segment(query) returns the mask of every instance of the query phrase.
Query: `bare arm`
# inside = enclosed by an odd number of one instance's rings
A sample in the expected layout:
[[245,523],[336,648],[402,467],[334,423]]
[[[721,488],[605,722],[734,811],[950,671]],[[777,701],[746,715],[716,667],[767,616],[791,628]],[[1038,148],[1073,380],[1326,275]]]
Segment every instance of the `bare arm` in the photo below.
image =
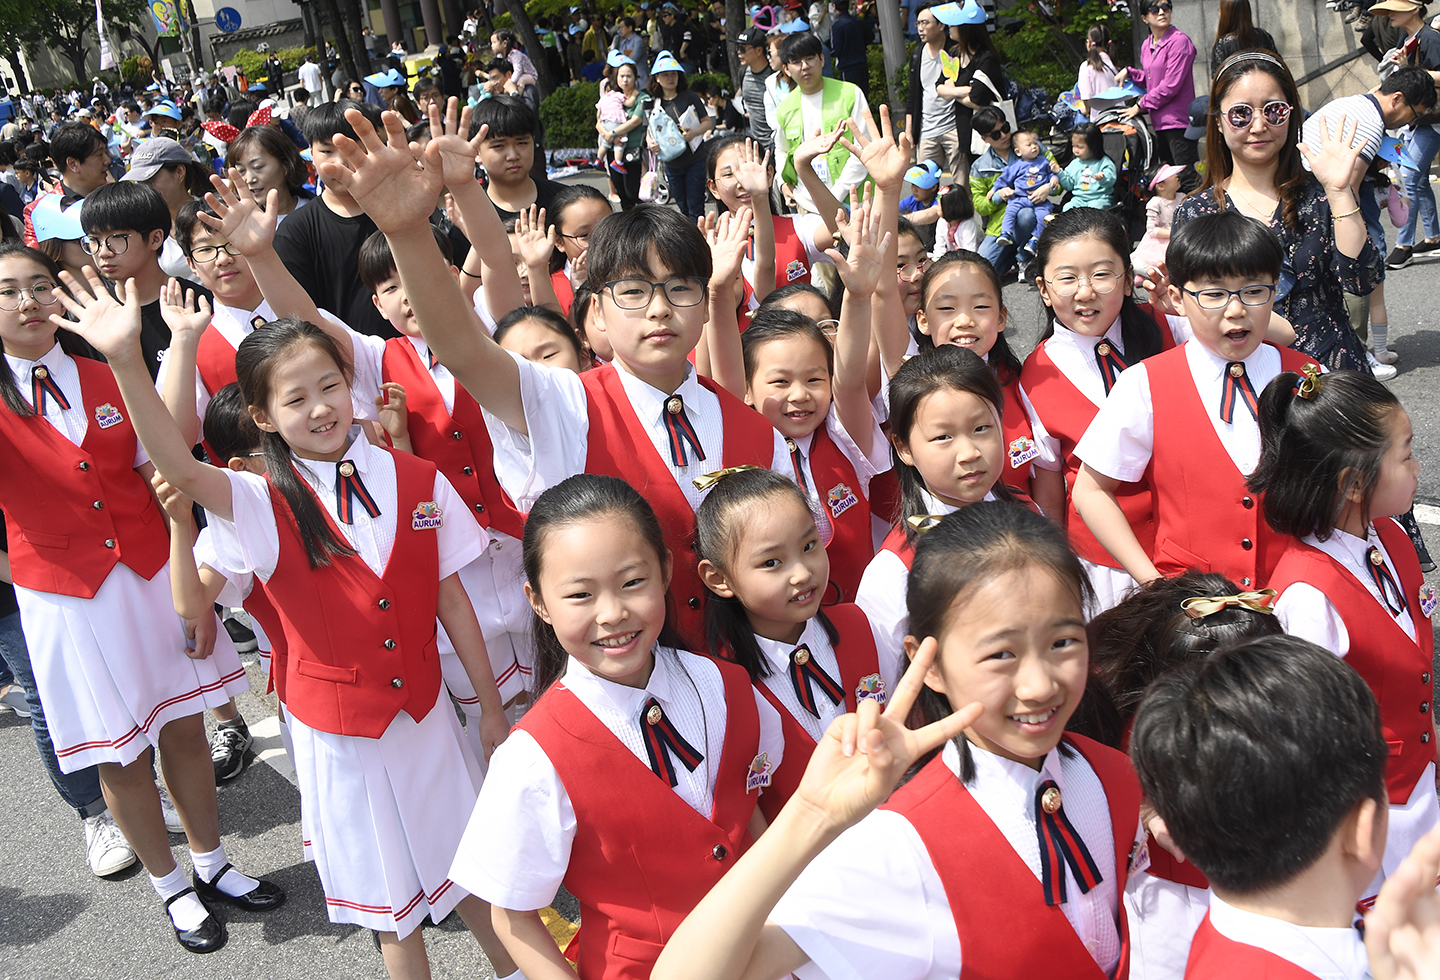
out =
[[1096,538],[1138,583],[1144,585],[1161,576],[1135,536],[1115,496],[1121,482],[1094,471],[1087,465],[1082,465],[1072,491],[1072,500],[1078,513]]
[[206,509],[226,521],[232,518],[231,486],[225,472],[195,459],[187,442],[154,387],[140,347],[140,305],[133,280],[127,280],[123,288],[125,299],[123,305],[110,296],[94,267],[85,268],[90,292],[77,279],[62,271],[61,279],[74,295],[59,293],[60,302],[75,319],[73,323],[54,313],[52,322],[81,336],[105,356],[115,376],[138,437],[154,465],[167,480]]
[[835,345],[835,374],[832,385],[833,398],[838,418],[863,455],[868,458],[873,448],[874,420],[867,383],[872,297],[879,281],[885,273],[881,260],[888,232],[882,237],[873,209],[873,204],[868,190],[863,206],[852,189],[849,218],[837,217],[849,246],[848,256],[833,248],[827,251],[846,289]]
[[171,331],[171,345],[165,359],[166,376],[162,386],[162,398],[185,439],[192,445],[200,440],[202,425],[197,413],[195,387],[196,361],[199,341],[211,319],[211,308],[203,295],[197,299],[193,290],[183,291],[176,280],[171,278],[161,292],[161,310],[163,319]]
[[[480,403],[514,430],[527,432],[517,364],[491,339],[464,298],[440,252],[428,220],[446,175],[446,158],[454,156],[457,144],[462,163],[468,167],[485,132],[483,127],[472,145],[456,134],[470,123],[468,108],[455,120],[456,100],[451,99],[443,129],[437,107],[431,106],[431,131],[438,134],[426,146],[421,164],[404,148],[404,121],[394,113],[383,114],[389,142],[383,142],[359,110],[349,110],[346,117],[359,136],[358,142],[341,135],[335,140],[344,162],[329,161],[320,166],[325,180],[353,195],[389,240],[400,277],[427,345]],[[467,211],[467,224],[477,232],[477,247],[491,237],[504,243],[503,229],[491,205],[488,226],[481,207]],[[477,186],[450,184],[452,192],[463,211],[467,198],[485,193]]]
[[844,209],[844,203],[835,197],[829,185],[822,181],[813,168],[813,162],[815,158],[829,152],[844,133],[848,125],[848,120],[842,120],[831,133],[817,133],[797,146],[794,155],[794,164],[797,176],[800,182],[810,194],[817,212],[822,218],[831,236],[831,241],[820,244],[821,249],[833,246],[833,236],[839,233],[839,227],[832,217],[836,212]]
[[575,980],[575,970],[561,953],[538,911],[514,911],[492,904],[492,922],[497,934],[520,970],[528,980]]
[[197,568],[193,547],[195,532],[190,500],[156,474],[150,481],[171,522],[170,573],[173,605],[178,615],[187,620],[197,620],[204,615],[213,615],[213,605],[225,583],[224,577],[209,568],[208,582],[205,572]]
[[481,706],[481,740],[487,759],[508,734],[509,726],[481,630],[472,604],[457,573],[453,573],[439,583],[437,617],[449,636],[475,690]]
[[1032,469],[1031,484],[1031,494],[1034,501],[1044,514],[1057,524],[1064,526],[1064,511],[1065,493],[1064,474],[1062,470],[1049,470],[1035,465]]
[[710,377],[737,397],[743,397],[746,385],[737,309],[739,298],[740,267],[747,245],[752,213],[748,207],[742,207],[738,213],[721,215],[706,232],[711,246],[713,267],[708,298],[710,314],[705,329],[705,340],[709,353]]
[[759,145],[748,139],[739,148],[739,161],[736,168],[736,176],[740,186],[750,195],[750,206],[753,213],[752,237],[754,252],[755,281],[751,284],[756,303],[762,302],[775,287],[775,275],[763,273],[775,268],[775,232],[770,208],[768,166],[769,157]]

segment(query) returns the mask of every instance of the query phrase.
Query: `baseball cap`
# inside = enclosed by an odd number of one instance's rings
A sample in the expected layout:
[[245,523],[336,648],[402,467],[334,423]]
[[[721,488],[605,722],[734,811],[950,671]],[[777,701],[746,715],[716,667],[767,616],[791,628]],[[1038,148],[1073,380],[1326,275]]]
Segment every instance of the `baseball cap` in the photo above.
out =
[[191,154],[175,140],[167,137],[155,137],[139,145],[131,155],[130,169],[124,176],[123,180],[136,181],[146,181],[156,175],[165,164],[194,162]]
[[739,46],[749,46],[762,47],[767,44],[767,33],[759,28],[752,27],[740,32],[732,41]]
[[1205,139],[1210,98],[1207,94],[1195,99],[1190,103],[1188,110],[1188,125],[1184,134],[1185,139],[1194,141]]

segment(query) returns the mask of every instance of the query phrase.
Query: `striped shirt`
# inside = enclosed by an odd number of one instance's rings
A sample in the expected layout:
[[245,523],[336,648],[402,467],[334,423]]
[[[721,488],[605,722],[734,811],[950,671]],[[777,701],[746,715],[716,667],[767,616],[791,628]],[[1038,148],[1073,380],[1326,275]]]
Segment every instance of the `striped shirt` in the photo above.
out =
[[[1385,136],[1385,124],[1378,102],[1373,95],[1365,94],[1339,98],[1329,102],[1313,113],[1303,122],[1302,141],[1315,152],[1319,152],[1321,141],[1320,120],[1333,136],[1339,138],[1341,116],[1346,117],[1346,127],[1358,124],[1358,134],[1364,141],[1361,151],[1361,157],[1368,162],[1374,158]],[[1307,161],[1304,168],[1310,169]]]

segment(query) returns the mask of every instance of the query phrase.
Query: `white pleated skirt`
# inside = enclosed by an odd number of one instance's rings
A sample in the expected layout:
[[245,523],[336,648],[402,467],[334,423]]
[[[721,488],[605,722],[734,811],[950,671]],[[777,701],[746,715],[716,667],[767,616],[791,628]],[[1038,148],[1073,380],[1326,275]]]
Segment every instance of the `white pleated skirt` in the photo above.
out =
[[[533,612],[523,593],[523,569],[521,565],[521,542],[492,530],[492,541],[478,558],[460,569],[458,574],[470,600],[483,634],[502,703],[508,704],[523,691],[529,689],[534,659],[533,642],[530,630]],[[467,688],[474,697],[467,678],[451,684],[452,675],[457,672],[464,679],[464,671],[453,658],[454,647],[442,627],[438,627],[438,643],[444,667],[447,654],[454,663],[445,672],[447,685],[462,704],[466,702],[460,688]]]
[[213,654],[203,661],[187,657],[184,623],[173,608],[168,563],[148,581],[123,564],[117,564],[91,599],[15,587],[21,619],[50,733],[62,771],[71,772],[100,763],[130,764],[155,744],[165,723],[223,705],[230,698],[249,689],[247,676],[226,630],[218,622]]
[[325,895],[329,920],[407,936],[429,914],[433,922],[442,921],[467,894],[447,874],[476,800],[481,774],[443,688],[433,709],[418,723],[401,711],[379,739],[346,736],[315,730],[287,711],[302,806],[302,832],[307,858],[315,862]]
[[1094,592],[1094,605],[1086,611],[1088,620],[1114,607],[1138,590],[1138,583],[1124,570],[1094,563],[1080,557],[1081,563],[1088,575]]
[[1209,909],[1210,890],[1177,883],[1142,872],[1132,877],[1123,897],[1129,922],[1131,942],[1130,976],[1135,980],[1183,980],[1190,949],[1195,933]]

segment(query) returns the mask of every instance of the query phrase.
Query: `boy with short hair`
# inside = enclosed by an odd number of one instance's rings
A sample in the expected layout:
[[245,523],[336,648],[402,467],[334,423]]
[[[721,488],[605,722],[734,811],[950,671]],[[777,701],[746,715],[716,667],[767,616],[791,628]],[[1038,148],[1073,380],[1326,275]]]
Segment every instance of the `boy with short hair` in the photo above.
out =
[[[121,181],[100,187],[86,197],[80,214],[85,237],[81,245],[91,256],[100,275],[120,289],[126,280],[134,278],[141,308],[141,345],[152,380],[157,376],[163,352],[170,346],[170,331],[161,313],[162,291],[170,278],[160,266],[159,257],[172,225],[169,209],[160,193],[143,182]],[[179,279],[182,288],[210,298],[209,289],[187,279]]]
[[1290,636],[1265,636],[1222,648],[1204,661],[1165,675],[1151,687],[1135,716],[1129,749],[1146,799],[1161,819],[1151,826],[1208,877],[1213,894],[1209,911],[1193,938],[1185,980],[1262,977],[1278,980],[1360,980],[1368,975],[1365,948],[1354,923],[1357,902],[1382,866],[1388,817],[1385,770],[1388,751],[1373,693],[1353,669],[1315,644]]
[[[797,205],[814,214],[818,209],[810,193],[798,179],[794,158],[795,148],[816,132],[830,133],[847,118],[871,136],[870,114],[866,95],[852,83],[822,76],[824,56],[819,38],[808,32],[787,35],[780,48],[780,58],[785,70],[798,86],[778,102],[773,135],[776,160],[782,161],[779,173],[784,184],[792,188]],[[828,152],[812,161],[813,168],[838,202],[848,200],[849,192],[867,178],[867,172],[859,157],[850,153],[839,141]]]
[[479,144],[479,161],[486,173],[486,192],[502,221],[515,219],[533,204],[547,210],[547,224],[553,224],[553,215],[549,214],[551,200],[565,186],[544,176],[534,177],[531,173],[535,160],[538,117],[527,101],[517,96],[500,93],[484,100],[473,109],[468,137],[473,140],[482,126],[488,127],[485,140]]
[[[1167,253],[1170,301],[1182,307],[1186,319],[1173,318],[1165,329],[1191,333],[1187,342],[1125,368],[1074,451],[1083,463],[1072,490],[1074,506],[1098,540],[1140,585],[1196,567],[1225,575],[1244,589],[1263,589],[1289,539],[1271,530],[1262,515],[1262,502],[1245,484],[1259,461],[1258,394],[1282,371],[1298,371],[1317,362],[1298,351],[1265,343],[1284,253],[1272,230],[1254,219],[1231,211],[1202,216],[1177,227]],[[1145,480],[1154,489],[1154,554],[1145,554],[1114,496],[1121,483]],[[1077,290],[1070,301],[1082,307],[1096,302],[1095,296]]]

